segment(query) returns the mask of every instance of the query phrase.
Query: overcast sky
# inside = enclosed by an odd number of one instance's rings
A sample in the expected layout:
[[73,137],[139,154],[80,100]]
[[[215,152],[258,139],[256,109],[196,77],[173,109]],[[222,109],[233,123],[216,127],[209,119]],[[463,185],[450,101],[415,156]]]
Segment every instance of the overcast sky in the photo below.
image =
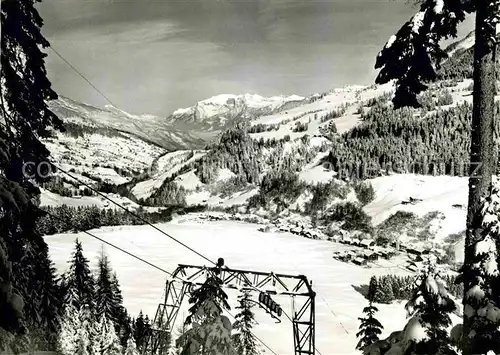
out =
[[[374,65],[375,56],[388,39],[416,10],[403,0],[45,0],[38,7],[44,21],[43,32],[54,47],[120,108],[132,113],[147,113],[166,116],[177,108],[191,106],[197,101],[222,93],[257,93],[264,96],[284,94],[308,95],[341,86],[355,84],[371,84],[376,76]],[[58,94],[99,106],[107,104],[96,92],[57,57],[49,52],[46,69]]]

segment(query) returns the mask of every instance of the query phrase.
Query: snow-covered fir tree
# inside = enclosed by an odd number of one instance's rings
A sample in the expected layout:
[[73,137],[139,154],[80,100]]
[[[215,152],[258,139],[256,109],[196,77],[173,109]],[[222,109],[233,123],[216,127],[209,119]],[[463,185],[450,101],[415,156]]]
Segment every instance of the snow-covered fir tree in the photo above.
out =
[[[0,106],[0,280],[0,347],[12,352],[32,350],[54,350],[60,314],[60,299],[54,271],[48,255],[48,247],[38,229],[37,220],[42,214],[39,208],[40,189],[35,185],[44,181],[50,168],[44,166],[48,160],[49,152],[40,139],[48,136],[49,127],[62,128],[62,121],[48,108],[48,101],[58,98],[47,77],[44,48],[50,46],[42,33],[43,21],[37,10],[35,0],[2,0],[1,5],[1,58],[0,75],[1,79]],[[31,340],[30,349],[21,349],[21,344],[29,344],[16,336],[24,334]]]
[[94,355],[93,348],[96,320],[94,316],[95,303],[94,302],[95,288],[95,282],[89,267],[89,262],[83,254],[83,248],[81,242],[75,240],[75,249],[69,262],[70,264],[68,271],[63,276],[63,284],[65,295],[63,303],[64,307],[64,312],[62,320],[61,332],[59,338],[59,346],[63,355],[74,355],[77,351],[81,352],[86,351],[89,355]]
[[[186,336],[185,335],[189,329],[189,326],[184,322],[177,327],[177,332],[176,337],[177,339],[175,345],[175,349],[174,354],[179,355],[182,351],[182,349],[186,346],[187,340]],[[185,318],[184,315],[183,318]]]
[[95,281],[92,275],[89,265],[89,260],[84,257],[82,244],[76,238],[75,245],[75,250],[69,263],[70,265],[69,269],[63,276],[63,282],[65,290],[65,297],[64,301],[65,305],[72,303],[78,311],[84,305],[92,310],[94,309]]
[[82,328],[80,328],[78,332],[76,338],[77,338],[77,342],[76,351],[73,353],[76,355],[90,355],[89,348],[90,343],[90,339],[89,334],[86,329]]
[[113,317],[115,320],[115,325],[116,331],[121,341],[122,346],[126,347],[129,338],[130,338],[132,331],[131,319],[123,305],[123,298],[120,287],[116,272],[113,272],[111,276],[111,288],[115,306]]
[[377,288],[376,286],[375,292],[373,296],[373,302],[387,304],[391,303],[394,299],[394,294],[392,286],[388,278],[389,277],[382,277],[377,283]]
[[59,352],[63,355],[73,355],[76,353],[78,342],[78,332],[81,327],[79,312],[73,302],[69,302],[65,307],[62,320],[61,321],[61,326],[59,334]]
[[130,321],[127,313],[123,305],[123,300],[117,276],[113,271],[108,257],[102,248],[98,260],[98,265],[96,275],[96,296],[95,303],[97,320],[103,315],[112,322],[115,328],[116,335],[120,338],[120,342],[122,346],[126,346],[127,340],[131,331]]
[[227,295],[222,289],[222,281],[216,275],[210,274],[204,284],[197,289],[193,291],[189,301],[192,305],[189,310],[190,313],[185,322],[190,328],[184,335],[177,340],[177,344],[183,344],[180,355],[234,355],[235,353],[231,338],[231,324],[227,317],[223,316],[223,309],[229,310],[230,308],[227,302]]
[[369,288],[367,297],[370,304],[362,310],[367,315],[362,318],[358,318],[361,322],[359,329],[360,329],[356,336],[360,339],[355,349],[361,350],[379,340],[379,335],[381,334],[383,327],[379,321],[375,318],[375,314],[378,310],[373,304],[374,298],[377,291],[377,280],[374,275],[370,280]]
[[148,316],[149,315],[143,315],[142,311],[140,311],[139,315],[135,321],[133,322],[132,333],[137,345],[138,349],[142,351],[148,339],[152,332],[152,323]]
[[[435,79],[439,62],[448,56],[440,46],[443,39],[456,36],[458,24],[464,20],[467,14],[475,13],[475,19],[473,75],[474,80],[469,163],[469,194],[468,199],[464,264],[461,271],[464,288],[464,318],[462,342],[463,355],[475,355],[481,353],[488,342],[483,342],[484,326],[484,316],[478,314],[479,309],[484,314],[484,297],[487,297],[489,288],[494,289],[497,285],[485,284],[487,272],[478,260],[479,256],[492,255],[491,260],[496,260],[494,254],[492,236],[483,232],[482,207],[485,199],[491,194],[492,178],[498,162],[496,145],[494,139],[495,96],[496,91],[495,66],[497,42],[497,26],[500,21],[500,0],[459,1],[435,0],[424,0],[420,2],[420,11],[401,27],[397,34],[392,36],[377,57],[376,68],[381,68],[376,82],[380,84],[395,80],[396,90],[393,102],[395,108],[410,106],[416,107],[421,106],[416,96],[427,88],[427,83]],[[488,301],[495,309],[499,302],[493,297]]]
[[407,335],[406,351],[412,354],[430,355],[435,354],[448,354],[452,355],[456,353],[451,345],[451,341],[447,329],[452,324],[450,314],[458,308],[449,293],[445,282],[436,268],[433,262],[429,262],[426,268],[421,275],[418,282],[413,296],[407,304],[406,307],[408,314],[411,318],[405,330]]
[[468,317],[475,332],[471,344],[475,350],[485,354],[490,350],[500,354],[500,277],[498,268],[499,258],[498,248],[500,247],[500,182],[499,178],[494,178],[491,194],[484,203],[482,224],[483,228],[481,240],[474,245],[474,253],[470,268],[474,276],[465,295],[464,315]]
[[134,337],[130,337],[127,341],[127,345],[125,350],[124,355],[140,355],[139,351],[133,338]]
[[412,297],[406,306],[409,319],[403,330],[394,332],[386,339],[378,341],[364,347],[363,355],[446,355],[457,355],[447,330],[451,323],[450,313],[456,310],[457,306],[448,292],[446,284],[433,262],[429,262],[418,278]]
[[118,305],[116,303],[116,298],[113,291],[112,278],[112,273],[108,258],[103,249],[102,248],[98,260],[98,265],[96,275],[96,314],[99,320],[103,316],[114,323],[116,319]]
[[133,327],[132,331],[133,337],[138,348],[141,349],[148,335],[148,330],[150,326],[148,322],[145,318],[143,314],[142,309],[139,314],[133,323]]
[[237,355],[257,355],[259,354],[257,342],[252,332],[253,327],[257,324],[253,311],[254,304],[251,299],[251,291],[247,289],[243,289],[238,297],[238,305],[236,308],[241,311],[235,316],[236,320],[233,325],[233,329],[236,333],[232,335],[234,345]]
[[123,349],[120,343],[120,340],[116,333],[114,324],[111,320],[107,319],[106,315],[103,313],[100,318],[98,323],[95,325],[94,334],[94,338],[93,351],[94,355],[121,355]]

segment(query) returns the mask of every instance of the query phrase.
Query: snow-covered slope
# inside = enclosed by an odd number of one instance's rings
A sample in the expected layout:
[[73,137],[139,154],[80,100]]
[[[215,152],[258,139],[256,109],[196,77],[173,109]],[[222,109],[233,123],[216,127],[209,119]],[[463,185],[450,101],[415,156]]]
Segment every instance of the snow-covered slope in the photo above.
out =
[[57,132],[55,137],[45,139],[44,142],[54,159],[64,169],[79,174],[87,174],[92,177],[96,177],[106,182],[117,185],[130,181],[134,176],[145,170],[149,170],[156,157],[164,153],[164,149],[144,141],[130,134],[120,133],[108,134],[104,132],[85,133],[80,136],[74,136],[63,133]]
[[[375,178],[370,181],[376,192],[376,199],[363,208],[371,218],[374,225],[379,224],[398,211],[411,212],[420,217],[430,212],[438,211],[445,216],[440,221],[436,236],[439,240],[451,234],[459,233],[465,230],[466,209],[467,203],[468,177],[434,176],[429,176],[409,174],[400,174]],[[411,198],[418,200],[413,203],[407,203]]]
[[150,142],[171,151],[181,149],[194,149],[202,147],[214,136],[203,131],[185,130],[181,130],[168,123],[162,118],[150,115],[133,115],[109,105],[102,109],[85,104],[77,102],[68,98],[61,97],[57,100],[50,102],[50,107],[54,113],[66,122],[71,122],[81,125],[100,127],[129,133],[145,141]]
[[[331,243],[312,241],[289,234],[259,233],[256,225],[226,222],[197,224],[193,222],[177,223],[158,225],[163,230],[212,259],[223,257],[228,267],[291,274],[304,274],[312,280],[316,293],[316,347],[324,354],[354,354],[358,318],[366,302],[363,297],[353,289],[351,285],[367,284],[372,273],[383,274],[388,272],[405,273],[395,266],[387,269],[365,269],[336,261],[331,257],[334,247]],[[93,231],[96,235],[169,271],[174,271],[178,263],[202,265],[206,262],[151,228],[145,226],[109,228]],[[153,317],[164,292],[166,275],[124,254],[105,246],[112,266],[117,273],[123,293],[125,306],[135,316],[140,310]],[[283,323],[277,324],[263,312],[256,310],[258,325],[255,329],[255,334],[280,355],[293,355],[292,326],[283,315]],[[52,259],[59,271],[63,271],[74,244],[75,235],[55,235],[46,237]],[[382,307],[381,314],[393,313],[393,320],[387,326],[386,333],[402,326],[405,320],[403,307],[399,305]],[[83,234],[77,236],[83,244],[84,254],[94,264],[102,244]],[[289,297],[275,296],[287,314],[291,314]],[[236,294],[228,289],[233,316],[235,314]],[[180,322],[187,309],[185,301],[176,321]]]
[[205,129],[218,130],[229,127],[241,120],[255,118],[265,114],[282,110],[288,107],[303,104],[308,99],[296,95],[286,96],[265,97],[255,94],[245,94],[241,95],[225,94],[221,94],[205,100],[200,101],[191,107],[179,109],[175,111],[168,117],[167,122],[174,124],[184,124],[199,125]]
[[167,154],[158,159],[158,165],[157,172],[148,179],[138,183],[133,187],[132,192],[137,198],[142,199],[147,198],[159,188],[160,188],[164,181],[172,176],[185,166],[202,157],[206,153],[201,150],[199,151],[178,151]]
[[446,48],[446,51],[449,56],[451,56],[456,52],[460,50],[462,50],[472,48],[475,42],[475,31],[471,31],[468,35],[461,39],[453,43]]
[[[178,219],[170,223],[157,225],[163,230],[213,260],[223,256],[227,267],[296,275],[305,275],[311,280],[316,296],[316,349],[324,355],[353,355],[359,353],[354,349],[357,342],[356,335],[359,325],[358,317],[368,302],[352,287],[368,283],[371,275],[398,274],[409,274],[397,262],[381,261],[372,268],[364,268],[332,259],[332,253],[342,245],[325,241],[311,240],[288,233],[260,233],[258,225],[229,222],[198,222]],[[174,271],[179,263],[198,265],[207,264],[204,260],[148,226],[128,227],[109,227],[93,231],[99,237],[151,262],[168,271]],[[109,256],[112,267],[116,270],[123,293],[124,304],[133,316],[141,310],[152,317],[155,313],[157,306],[163,299],[166,275],[114,249],[104,246],[106,252]],[[263,311],[255,307],[257,325],[254,329],[256,335],[278,354],[293,355],[292,326],[284,315],[279,325]],[[76,235],[82,243],[85,255],[94,266],[102,244],[84,234],[60,234],[46,237],[52,259],[60,272],[66,269]],[[392,331],[401,330],[406,323],[404,304],[397,303],[390,305],[378,305],[377,317],[384,325],[383,336],[388,336]],[[291,298],[286,296],[273,296],[287,314],[291,314]],[[232,315],[236,314],[236,292],[227,288]],[[179,313],[176,325],[183,319],[189,306],[185,300]],[[454,323],[459,320],[453,316]]]

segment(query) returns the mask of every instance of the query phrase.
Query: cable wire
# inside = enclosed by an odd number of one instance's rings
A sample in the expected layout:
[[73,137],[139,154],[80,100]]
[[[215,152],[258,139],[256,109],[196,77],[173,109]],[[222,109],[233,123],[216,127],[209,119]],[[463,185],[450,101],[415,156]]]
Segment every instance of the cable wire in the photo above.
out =
[[99,89],[89,80],[76,68],[58,52],[53,46],[54,45],[50,45],[49,48],[62,60],[72,69],[85,81],[97,92],[110,104],[115,107],[117,107],[103,92]]
[[[98,191],[88,184],[82,181],[63,169],[51,162],[51,166],[55,169],[67,175],[79,183],[85,186],[94,192],[143,222],[181,245],[201,257],[205,260],[214,265],[216,265],[216,263],[195,250],[155,226],[135,213],[111,199],[99,191]],[[52,46],[50,46],[51,50],[72,69],[109,103],[116,108],[116,105],[100,90],[75,67],[66,59]],[[100,241],[117,249],[155,268],[166,273],[171,276],[172,274],[165,270],[141,258],[94,235],[86,231],[82,231],[85,233]],[[264,346],[274,354],[277,355],[272,349],[259,338],[253,334],[255,338],[261,342]],[[230,316],[236,319],[233,315],[228,312]],[[51,216],[55,217],[54,215],[50,214]]]
[[[65,174],[84,186],[95,192],[97,194],[146,224],[173,240],[210,263],[214,265],[218,265],[216,263],[207,257],[193,249],[167,233],[155,226],[137,214],[129,210],[125,207],[118,203],[99,191],[98,191],[88,184],[82,181],[63,169],[51,162],[53,168]],[[109,103],[116,108],[116,105],[100,90],[76,68],[66,59],[52,46],[50,46],[51,50],[72,69]],[[133,254],[106,241],[86,231],[83,231],[87,234],[106,244],[111,246],[153,267],[170,275],[173,275],[165,270]],[[254,335],[265,347],[275,354],[277,354],[258,338]],[[291,318],[284,310],[283,312],[293,325],[293,322]],[[322,355],[320,351],[315,348],[315,351]],[[233,318],[235,317],[230,314]],[[253,288],[257,290],[254,286]],[[299,328],[299,332],[301,332]]]
[[[170,272],[134,254],[129,252],[124,249],[113,244],[99,237],[94,234],[84,230],[78,232],[84,233],[98,240],[103,243],[112,247],[150,266],[156,269],[169,275],[170,276],[179,280],[182,282],[186,282],[183,280],[177,276],[173,276]],[[252,336],[257,340],[265,347],[275,355],[279,355],[256,335],[252,332]],[[44,210],[40,210],[48,215],[56,219],[62,220],[64,219]],[[235,320],[237,318],[228,311],[226,311],[229,316]]]
[[179,244],[202,258],[214,265],[216,265],[216,263],[207,257],[167,233],[140,216],[136,213],[131,211],[117,202],[113,200],[101,192],[95,189],[95,188],[79,179],[70,173],[51,162],[50,164],[57,170],[70,177],[82,185],[88,188],[97,194],[141,221],[145,224],[151,227]]

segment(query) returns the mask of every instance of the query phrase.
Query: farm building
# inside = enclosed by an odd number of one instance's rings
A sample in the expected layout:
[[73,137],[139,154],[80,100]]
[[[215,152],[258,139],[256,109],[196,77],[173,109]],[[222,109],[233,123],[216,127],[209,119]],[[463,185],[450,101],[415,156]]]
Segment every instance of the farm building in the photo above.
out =
[[409,247],[405,250],[410,254],[417,255],[417,256],[421,256],[423,253],[423,249],[416,247]]
[[378,260],[379,254],[375,252],[371,251],[366,251],[363,255],[364,259],[370,261],[374,261]]
[[337,235],[335,235],[328,237],[328,240],[333,241],[339,243],[337,242],[342,242],[342,237],[343,236],[335,234]]
[[362,247],[367,249],[371,248],[375,246],[375,241],[372,239],[364,239],[363,241],[362,239],[360,243]]
[[353,239],[349,237],[343,237],[341,241],[341,243],[351,245],[353,245]]
[[397,254],[395,250],[390,249],[376,246],[372,249],[375,251],[376,251],[379,256],[387,260],[391,259],[393,257]]
[[367,260],[366,260],[362,258],[356,257],[358,258],[355,258],[351,261],[355,264],[358,265],[362,266],[360,265],[365,265],[367,264]]
[[353,238],[352,241],[352,245],[360,247],[363,245],[361,244],[362,242],[361,240],[357,238]]

